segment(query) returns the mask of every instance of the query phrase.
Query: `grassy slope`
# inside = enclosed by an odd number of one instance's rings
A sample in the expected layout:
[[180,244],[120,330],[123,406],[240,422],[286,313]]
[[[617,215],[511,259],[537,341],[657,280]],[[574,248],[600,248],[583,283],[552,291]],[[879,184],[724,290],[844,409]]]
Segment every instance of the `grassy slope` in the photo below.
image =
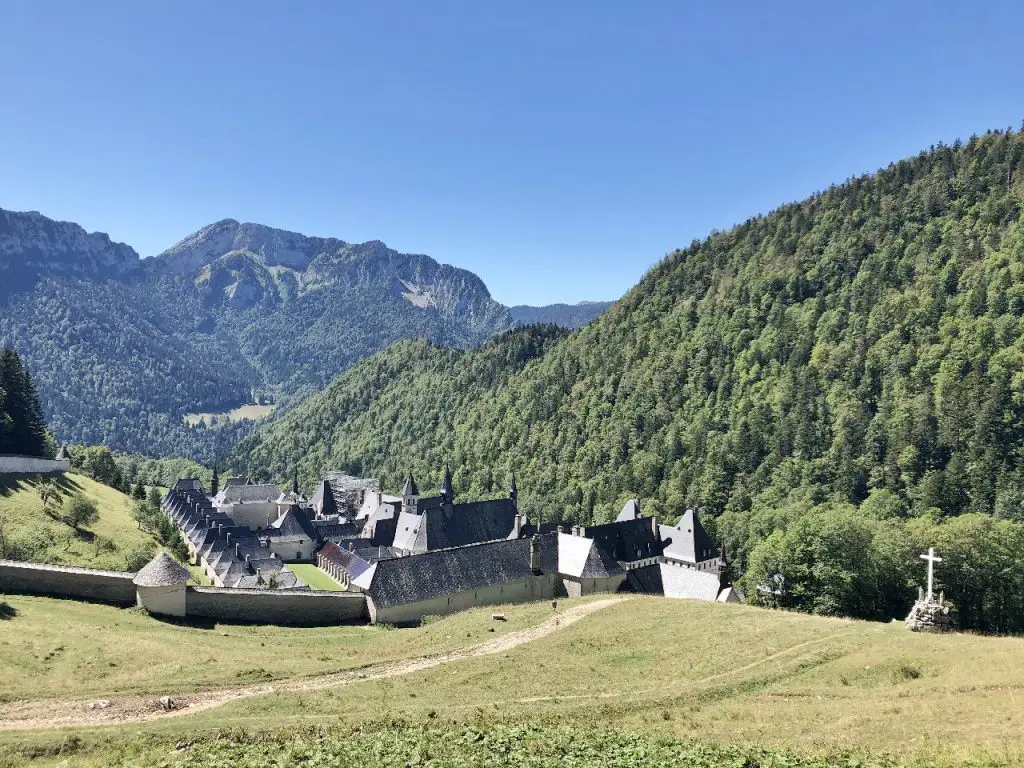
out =
[[[180,738],[210,737],[226,727],[246,730],[316,727],[350,728],[396,720],[414,724],[475,724],[486,730],[527,719],[549,730],[569,726],[587,740],[608,726],[652,738],[697,739],[716,744],[758,745],[816,755],[893,753],[910,763],[935,759],[937,765],[1012,764],[1024,756],[1024,699],[1017,694],[1024,685],[1024,639],[915,635],[896,624],[884,625],[711,604],[642,597],[629,599],[562,631],[496,656],[470,659],[405,676],[300,694],[280,693],[248,699],[182,719],[83,734],[99,765],[121,753],[127,740],[142,734],[161,760]],[[226,680],[255,665],[303,674],[373,659],[419,654],[481,638],[489,609],[464,614],[410,631],[230,629],[229,636],[162,625],[132,613],[81,605],[81,626],[93,624],[97,611],[110,611],[124,627],[106,631],[104,646],[115,638],[149,639],[145,667],[160,654],[172,654],[165,664],[147,670],[111,673],[106,685],[148,688],[136,676],[172,675],[207,681],[210,674]],[[67,685],[99,687],[96,681],[67,682],[71,668],[40,674],[30,666],[0,668],[2,681],[23,674],[26,679],[5,685],[48,692]],[[45,599],[12,598],[15,607],[25,607],[9,626],[32,624],[39,638],[46,637]],[[515,624],[529,623],[551,612],[544,603],[509,611]],[[55,736],[10,734],[2,742],[41,745]],[[250,632],[277,650],[264,651]],[[45,641],[34,653],[36,665],[46,649]],[[331,633],[365,635],[337,639]],[[0,623],[0,638],[11,632]]]
[[289,563],[287,567],[312,589],[330,591],[343,591],[343,587],[326,573],[315,565],[311,564],[293,563]]
[[[124,569],[126,552],[136,547],[152,543],[154,538],[139,529],[131,514],[132,500],[118,491],[82,475],[70,473],[58,480],[64,498],[79,492],[97,502],[100,517],[97,523],[86,527],[82,533],[76,533],[72,527],[47,515],[37,491],[37,484],[34,477],[0,475],[0,517],[3,521],[5,535],[13,540],[32,535],[43,536],[50,544],[36,559],[44,562],[63,563],[110,569]],[[117,546],[114,551],[103,551],[95,545],[99,536]]]
[[491,607],[465,613],[418,629],[398,631],[366,626],[307,628],[219,625],[203,628],[160,621],[140,611],[49,598],[11,595],[1,600],[15,612],[12,618],[0,619],[0,699],[74,698],[122,694],[157,694],[192,691],[349,669],[371,663],[443,651],[490,639],[502,633],[534,624],[551,614],[550,604],[541,603],[504,608],[510,620],[501,624],[490,620]]

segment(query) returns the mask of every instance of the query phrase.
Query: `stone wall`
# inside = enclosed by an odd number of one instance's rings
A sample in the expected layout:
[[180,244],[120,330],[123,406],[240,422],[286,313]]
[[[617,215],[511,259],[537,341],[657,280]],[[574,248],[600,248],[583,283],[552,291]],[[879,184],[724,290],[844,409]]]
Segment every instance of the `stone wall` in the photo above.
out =
[[74,567],[37,564],[0,560],[0,593],[45,595],[111,603],[130,606],[136,604],[136,589],[132,581],[134,574]]
[[0,455],[0,474],[45,474],[63,472],[68,472],[72,469],[69,460],[55,460],[29,457],[6,455]]
[[493,585],[416,602],[379,608],[368,598],[367,602],[371,620],[375,622],[402,625],[417,624],[425,615],[445,615],[478,606],[518,603],[553,598],[562,591],[555,574],[544,574],[519,581]]
[[187,587],[186,610],[188,617],[208,618],[228,622],[317,626],[362,621],[366,619],[366,601],[362,594],[349,592],[262,590],[227,588]]

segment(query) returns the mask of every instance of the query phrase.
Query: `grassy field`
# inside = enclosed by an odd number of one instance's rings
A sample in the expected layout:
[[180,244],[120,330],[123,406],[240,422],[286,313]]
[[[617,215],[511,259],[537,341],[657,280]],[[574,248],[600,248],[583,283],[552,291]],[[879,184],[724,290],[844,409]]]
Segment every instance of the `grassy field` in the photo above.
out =
[[12,542],[29,542],[36,552],[33,559],[44,562],[72,564],[119,570],[125,567],[125,555],[134,548],[153,545],[153,537],[140,530],[131,516],[132,500],[118,491],[82,475],[70,473],[56,478],[63,498],[79,492],[95,501],[99,509],[99,521],[79,531],[47,514],[38,493],[36,477],[0,475],[0,519],[5,537]]
[[506,607],[508,622],[490,621],[491,608],[471,611],[417,629],[399,630],[359,625],[316,628],[295,628],[249,625],[187,625],[157,620],[143,611],[41,597],[0,595],[0,603],[8,606],[0,616],[0,702],[37,699],[102,697],[124,694],[149,694],[180,693],[320,674],[445,651],[477,643],[535,623],[551,615],[550,603]]
[[330,591],[344,591],[343,587],[325,572],[315,565],[311,564],[289,563],[287,567],[312,589]]
[[[79,729],[71,742],[83,764],[224,765],[292,764],[302,754],[336,765],[358,744],[385,765],[645,765],[636,755],[676,760],[665,764],[761,766],[850,765],[1016,765],[1024,759],[1024,638],[910,634],[899,624],[877,624],[653,597],[629,597],[560,630],[495,655],[469,657],[407,674],[326,685],[288,686],[184,717],[103,729]],[[466,646],[551,617],[550,603],[504,607],[509,623],[491,622],[489,608],[463,613],[410,630],[357,627],[302,629],[227,626],[201,629],[159,622],[139,612],[37,598],[7,597],[13,616],[0,622],[0,700],[195,689],[330,672]],[[67,748],[68,733],[0,733],[0,753],[14,766],[30,754],[46,755]],[[198,747],[175,754],[170,746],[197,739]],[[559,601],[563,612],[579,601]]]
[[249,404],[241,406],[230,411],[218,413],[204,413],[186,414],[185,419],[190,426],[194,426],[204,420],[209,425],[215,416],[222,421],[226,419],[232,422],[247,419],[257,421],[267,417],[273,412],[275,405],[271,404],[261,405]]

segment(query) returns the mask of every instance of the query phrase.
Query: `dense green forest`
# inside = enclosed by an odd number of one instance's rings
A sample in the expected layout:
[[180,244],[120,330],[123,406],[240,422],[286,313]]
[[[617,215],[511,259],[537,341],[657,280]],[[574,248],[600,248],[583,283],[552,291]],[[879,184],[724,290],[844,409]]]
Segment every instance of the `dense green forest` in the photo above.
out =
[[47,429],[38,393],[31,376],[17,352],[11,349],[3,349],[0,353],[0,454],[17,455],[36,457],[52,457],[55,452],[54,440]]
[[[523,501],[535,514],[606,521],[627,497],[639,496],[648,511],[670,519],[694,505],[729,550],[738,571],[782,574],[798,593],[771,596],[796,608],[874,616],[895,614],[893,606],[803,600],[826,592],[809,561],[767,564],[772,546],[791,553],[800,527],[845,525],[851,509],[869,522],[858,535],[883,563],[883,522],[892,522],[903,546],[956,527],[955,517],[972,513],[1008,521],[1003,536],[1024,519],[1024,218],[1024,135],[1007,130],[936,148],[705,238],[665,258],[625,297],[592,324],[568,336],[530,328],[509,333],[473,351],[452,350],[421,342],[401,343],[353,367],[320,393],[240,444],[236,464],[284,480],[295,465],[306,479],[330,467],[379,476],[394,489],[402,472],[412,470],[424,486],[437,481],[443,461],[451,460],[461,492],[478,496],[499,490],[514,469]],[[1021,575],[1003,571],[1000,578],[1011,587]],[[919,578],[909,569],[896,577]]]

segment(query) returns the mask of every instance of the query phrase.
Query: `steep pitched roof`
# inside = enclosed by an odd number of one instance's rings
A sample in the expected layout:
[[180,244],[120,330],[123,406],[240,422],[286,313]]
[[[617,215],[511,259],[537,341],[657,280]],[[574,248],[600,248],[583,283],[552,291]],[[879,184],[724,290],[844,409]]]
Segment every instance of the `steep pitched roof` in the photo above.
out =
[[[530,578],[535,575],[530,566],[530,551],[532,539],[514,539],[487,542],[380,561],[375,564],[375,571],[368,593],[378,608],[400,605]],[[539,536],[542,572],[553,572],[557,571],[557,544],[555,535]]]
[[688,508],[675,527],[660,526],[661,537],[665,545],[664,556],[671,559],[689,563],[701,562],[718,556],[718,551],[710,536],[701,524],[694,510]]
[[631,499],[626,502],[616,519],[616,522],[620,522],[637,519],[641,517],[641,512],[639,503],[637,499]]
[[403,491],[403,496],[419,496],[419,491],[415,481],[411,473],[407,476]]
[[557,534],[558,554],[558,573],[576,578],[600,578],[625,573],[619,563],[592,539],[564,534]]
[[156,556],[142,569],[133,577],[133,583],[138,586],[147,587],[153,587],[170,586],[186,582],[191,578],[190,572],[172,558],[166,552],[162,552]]
[[507,538],[514,527],[514,521],[517,511],[514,502],[507,498],[463,503],[429,509],[418,515],[424,524],[415,527],[416,538],[410,547],[399,542],[399,537],[404,535],[404,513],[399,519],[394,546],[414,551],[436,550]]
[[292,505],[288,510],[270,525],[270,529],[266,532],[273,537],[286,537],[307,538],[316,542],[319,538],[314,527],[310,524],[306,515],[297,505]]
[[602,549],[620,563],[637,561],[657,557],[662,554],[662,547],[659,537],[655,534],[652,524],[653,518],[643,517],[635,519],[619,521],[585,528],[582,535],[593,538]]

